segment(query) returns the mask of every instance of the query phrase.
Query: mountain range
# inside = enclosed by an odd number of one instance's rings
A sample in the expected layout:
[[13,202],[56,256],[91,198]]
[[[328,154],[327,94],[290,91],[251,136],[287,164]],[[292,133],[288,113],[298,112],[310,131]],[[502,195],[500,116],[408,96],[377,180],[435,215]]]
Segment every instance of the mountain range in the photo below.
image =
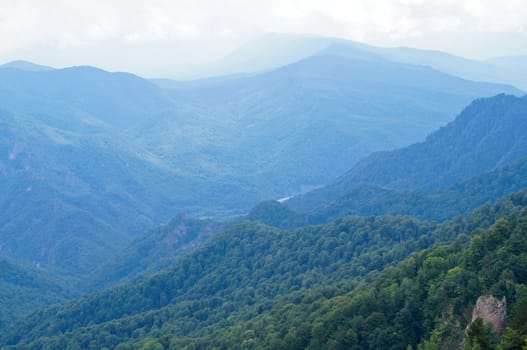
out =
[[490,81],[513,85],[522,89],[527,90],[527,64],[526,56],[505,56],[482,60],[470,59],[435,50],[428,50],[405,47],[377,47],[363,43],[329,37],[275,33],[271,33],[263,36],[257,40],[251,41],[220,59],[194,72],[194,78],[201,76],[220,76],[236,74],[250,74],[269,70],[296,62],[311,56],[330,51],[338,51],[347,55],[360,56],[375,56],[397,62],[430,67],[449,74],[471,80],[480,81]]
[[[467,60],[444,53],[404,48],[380,48],[336,39],[272,35],[235,52],[214,69],[238,69],[231,75],[190,81],[149,80],[127,73],[113,73],[86,66],[57,69],[17,60],[0,68],[0,349],[400,349],[523,349],[527,344],[527,190],[527,96],[517,88],[524,78],[521,58],[505,57],[482,62]],[[470,315],[482,298],[508,305],[498,328]]]
[[[451,239],[461,232],[479,227],[487,227],[499,217],[510,215],[510,204],[492,206],[488,204],[474,210],[478,206],[525,187],[526,157],[519,152],[519,160],[505,158],[511,154],[509,147],[495,148],[502,156],[493,159],[507,159],[506,165],[494,162],[493,170],[479,169],[479,174],[440,190],[397,190],[371,185],[361,185],[350,191],[343,188],[339,198],[305,214],[296,212],[286,203],[268,202],[256,206],[245,219],[253,223],[240,223],[240,219],[222,224],[179,216],[165,226],[147,233],[124,249],[107,263],[98,268],[81,288],[102,288],[124,283],[123,288],[131,288],[150,283],[151,274],[173,264],[189,269],[204,265],[199,262],[210,258],[213,251],[219,248],[218,259],[233,260],[238,265],[237,258],[226,256],[231,250],[237,251],[244,241],[243,257],[254,256],[255,261],[245,266],[260,266],[265,256],[272,256],[278,253],[265,255],[263,245],[271,244],[271,249],[290,247],[292,243],[277,243],[276,247],[268,241],[275,235],[298,242],[298,247],[310,251],[309,256],[316,257],[324,252],[313,253],[317,243],[302,241],[314,233],[324,241],[335,234],[349,231],[348,225],[352,225],[351,236],[337,245],[321,245],[328,252],[339,246],[353,247],[350,265],[343,264],[340,260],[328,269],[352,268],[355,274],[361,274],[371,268],[382,269],[382,263],[371,256],[384,256],[384,263],[403,258],[410,253]],[[465,141],[476,139],[496,142],[496,124],[504,128],[497,129],[507,133],[507,128],[515,128],[521,132],[522,119],[510,118],[516,114],[504,112],[511,110],[525,116],[524,98],[499,95],[492,98],[476,101],[466,109],[451,123],[438,131],[439,135],[432,135],[422,144],[417,144],[391,153],[401,155],[416,147],[410,155],[435,155],[430,159],[437,160],[438,153],[444,146],[440,137],[446,129],[450,145],[460,145]],[[452,220],[439,226],[429,222],[418,223],[424,231],[409,229],[407,219],[385,217],[345,218],[350,215],[385,215],[404,214],[435,221]],[[449,152],[451,165],[469,156],[480,160],[489,155],[486,147],[473,147],[468,142],[464,151]],[[199,277],[191,283],[214,283],[217,274],[224,281],[227,274],[243,277],[243,272],[234,272],[232,266],[221,272],[211,272],[210,277]],[[188,270],[177,270],[168,277],[162,273],[159,277],[165,283],[174,278],[189,279]],[[284,233],[274,228],[253,224],[257,221],[285,229],[300,228]],[[165,307],[155,301],[153,308],[161,307],[159,312],[180,315],[180,311],[162,311]],[[410,242],[393,232],[399,231],[413,235]],[[120,287],[109,291],[111,299],[120,300],[113,293],[122,293]],[[82,328],[75,333],[74,339],[78,339],[86,330]],[[471,213],[465,224],[458,215]],[[174,288],[165,286],[155,290],[163,293]],[[121,330],[125,327],[121,321],[111,321],[119,325],[117,329]],[[92,294],[86,302],[100,304],[90,299],[100,297]],[[186,301],[177,299],[174,305],[185,305]],[[427,171],[426,161],[421,160],[422,170]],[[250,240],[236,238],[250,233]],[[494,123],[482,123],[482,115]],[[301,283],[309,290],[317,285]],[[194,320],[195,327],[199,328],[202,321]],[[130,313],[136,306],[131,306],[123,312]],[[399,172],[401,181],[408,172]],[[269,271],[280,269],[270,264]],[[59,336],[61,343],[70,337]],[[182,289],[192,286],[181,282]],[[293,273],[290,268],[284,269],[284,273]],[[196,299],[197,289],[190,294]],[[323,222],[324,226],[308,226]],[[368,231],[368,238],[363,243],[364,235]],[[209,268],[222,264],[216,261]],[[311,280],[324,281],[320,276]],[[517,144],[513,138],[508,145]],[[438,169],[438,175],[447,173]],[[275,276],[266,271],[265,276]],[[269,297],[276,302],[276,295]],[[369,266],[366,270],[358,266]],[[233,287],[229,281],[225,286]]]
[[[344,172],[365,156],[377,150],[391,149],[422,140],[424,136],[451,120],[455,114],[476,96],[493,95],[505,87],[465,81],[425,67],[391,62],[372,55],[362,58],[347,57],[342,55],[323,53],[272,71],[252,76],[205,80],[187,83],[161,81],[159,85],[171,91],[174,98],[187,98],[207,108],[198,114],[204,121],[199,124],[213,123],[215,132],[207,136],[210,143],[197,145],[201,154],[210,155],[206,164],[211,168],[229,172],[235,177],[242,168],[244,174],[269,188],[278,188],[277,195],[290,194],[327,183]],[[172,121],[164,121],[159,125],[153,125],[153,135],[137,135],[139,139],[147,138],[144,142],[157,148],[148,148],[153,153],[158,154],[169,149],[171,157],[181,158],[171,139],[166,142],[158,137],[161,132],[178,128]],[[221,169],[222,163],[232,165],[227,169]],[[227,154],[237,162],[223,158]]]
[[0,243],[3,255],[26,264],[43,266],[58,273],[77,277],[91,272],[144,232],[165,222],[178,213],[200,216],[223,217],[244,213],[261,200],[283,197],[327,184],[373,151],[396,148],[420,140],[429,132],[450,120],[455,113],[474,98],[504,92],[520,94],[520,90],[508,86],[463,80],[429,68],[390,61],[370,54],[359,56],[324,53],[275,70],[251,76],[174,83],[165,81],[163,87],[129,73],[110,73],[91,67],[75,67],[63,69],[44,69],[20,63],[0,68],[0,101],[3,107],[0,167],[3,179],[0,185],[2,214]]
[[[324,312],[323,304],[328,300],[347,302],[378,308],[383,317],[393,317],[402,328],[420,320],[430,322],[413,330],[412,337],[400,338],[395,332],[372,341],[393,342],[396,349],[403,349],[409,344],[414,346],[429,339],[434,328],[440,329],[443,318],[433,319],[426,312],[437,314],[450,299],[459,302],[461,308],[452,310],[452,315],[464,323],[461,309],[470,305],[481,292],[492,291],[507,280],[497,266],[485,280],[485,261],[500,259],[498,267],[507,263],[512,279],[506,289],[507,296],[523,289],[526,281],[522,276],[525,240],[525,191],[504,199],[494,206],[476,210],[466,220],[458,219],[438,225],[403,217],[351,217],[320,226],[307,227],[292,231],[281,231],[256,223],[235,224],[217,235],[203,247],[181,259],[169,269],[136,283],[93,294],[73,302],[43,310],[8,328],[0,337],[0,343],[10,349],[43,349],[77,347],[88,349],[104,346],[118,349],[137,348],[150,343],[164,349],[174,346],[186,349],[197,347],[209,348],[220,342],[223,348],[242,348],[244,340],[261,337],[267,348],[288,348],[283,327],[261,333],[246,333],[267,314],[267,321],[275,325],[276,308],[294,324],[301,321],[302,313]],[[323,335],[337,330],[324,327],[325,332],[317,333],[314,320],[307,316],[302,334],[292,334],[290,339],[300,341],[294,348],[304,348],[310,342],[322,338],[329,340]],[[441,304],[435,304],[419,293],[422,283],[428,287],[442,284]],[[375,294],[365,300],[362,292],[374,287],[383,289],[381,302],[374,302]],[[408,318],[395,318],[411,302],[427,305],[425,309],[410,309]],[[396,294],[404,301],[389,296],[391,291],[409,287],[411,281],[413,295]],[[456,341],[465,329],[458,325],[445,341]],[[338,343],[356,342],[369,349],[364,340],[352,338],[337,339]],[[390,326],[384,321],[372,322],[372,329],[382,330]],[[457,281],[467,279],[472,283],[457,293]],[[513,307],[520,304],[525,297],[519,295],[511,299]],[[496,250],[501,247],[511,253],[496,258]],[[380,276],[376,272],[398,262],[397,269],[389,268]],[[367,309],[355,312],[345,311],[350,315],[368,315]],[[294,305],[312,305],[300,313]],[[355,329],[355,325],[347,324],[344,329]],[[387,275],[391,284],[382,284]],[[393,302],[395,310],[385,308]],[[461,253],[468,258],[457,258],[457,253]],[[444,320],[450,324],[455,324],[456,320]],[[490,243],[481,246],[481,239]],[[438,246],[453,241],[450,246]],[[266,321],[260,326],[267,330]],[[433,251],[422,249],[436,247]],[[421,251],[420,255],[409,255]]]
[[330,200],[313,209],[306,212],[294,209],[286,201],[280,202],[272,200],[263,202],[254,207],[248,215],[247,219],[264,223],[271,226],[287,229],[313,224],[321,224],[340,218],[353,215],[367,216],[374,215],[408,215],[419,219],[440,222],[454,218],[460,215],[465,215],[476,208],[506,195],[527,188],[527,157],[518,161],[490,172],[475,176],[445,189],[433,191],[413,190],[395,190],[373,185],[360,185],[346,192],[338,194],[337,199]]
[[372,185],[394,190],[435,190],[444,189],[457,183],[509,164],[527,155],[527,145],[525,137],[527,130],[527,98],[502,95],[491,98],[476,100],[463,110],[455,120],[427,137],[425,141],[395,151],[375,153],[366,158],[330,185],[291,200],[287,203],[298,209],[313,209],[327,201],[336,200],[340,195],[362,185]]
[[20,60],[16,60],[18,61],[13,61],[0,65],[0,68],[9,68],[27,71],[44,71],[56,69],[52,67],[36,64],[28,61]]

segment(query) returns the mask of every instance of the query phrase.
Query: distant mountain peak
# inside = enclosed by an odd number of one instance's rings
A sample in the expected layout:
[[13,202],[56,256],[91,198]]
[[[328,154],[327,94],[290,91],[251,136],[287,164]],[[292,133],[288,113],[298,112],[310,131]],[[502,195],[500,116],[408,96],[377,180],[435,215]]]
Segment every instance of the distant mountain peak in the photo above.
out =
[[22,70],[29,71],[43,71],[54,70],[55,68],[48,66],[41,65],[33,63],[28,61],[20,60],[16,60],[0,65],[0,68],[9,68]]

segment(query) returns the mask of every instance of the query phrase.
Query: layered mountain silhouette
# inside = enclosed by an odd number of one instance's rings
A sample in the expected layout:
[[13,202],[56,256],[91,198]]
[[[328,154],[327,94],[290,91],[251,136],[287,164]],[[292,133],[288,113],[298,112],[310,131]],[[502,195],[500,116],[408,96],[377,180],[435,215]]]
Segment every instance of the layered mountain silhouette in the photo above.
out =
[[415,144],[396,151],[375,153],[363,160],[331,185],[291,200],[287,203],[299,209],[312,209],[326,201],[333,200],[355,188],[364,185],[373,185],[394,190],[433,190],[444,189],[468,178],[488,172],[511,163],[527,155],[527,145],[525,136],[527,132],[527,98],[504,95],[500,95],[492,98],[476,100],[461,112],[457,118],[446,126],[428,136],[424,142]]
[[[279,189],[278,196],[325,184],[344,172],[360,159],[377,150],[391,149],[422,140],[424,136],[450,121],[475,96],[486,96],[490,91],[499,92],[503,87],[467,81],[447,75],[426,67],[391,62],[370,54],[365,57],[348,57],[338,54],[324,53],[272,71],[252,76],[205,80],[187,83],[162,81],[160,85],[171,90],[174,98],[193,100],[203,108],[199,113],[200,125],[213,123],[214,132],[206,136],[209,142],[195,145],[206,158],[198,160],[211,168],[236,175],[243,169],[244,174],[265,183],[267,188]],[[165,149],[169,149],[174,162],[183,160],[179,154],[192,139],[188,136],[196,128],[181,136],[182,142],[175,147],[173,139],[163,140],[157,135],[179,128],[173,121],[166,120],[150,129],[153,135],[138,134],[148,144],[162,149],[149,149],[158,155]],[[220,168],[226,164],[230,166],[225,169]]]
[[[479,284],[487,291],[502,279],[499,269],[485,270],[486,261],[498,261],[501,266],[509,262],[510,273],[519,274],[523,268],[517,259],[523,259],[515,244],[525,245],[525,236],[517,232],[524,229],[525,221],[513,221],[509,224],[506,218],[520,217],[525,220],[526,191],[507,197],[495,205],[476,210],[466,220],[460,219],[436,225],[403,217],[351,217],[320,226],[308,227],[292,231],[281,231],[254,222],[234,225],[220,233],[204,247],[181,259],[169,269],[131,284],[89,295],[79,300],[34,313],[26,319],[11,326],[0,335],[0,344],[15,349],[27,349],[105,346],[110,347],[137,346],[159,342],[165,349],[168,345],[209,347],[211,343],[239,345],[240,328],[252,328],[245,322],[259,322],[264,313],[268,322],[278,316],[272,311],[281,307],[280,315],[290,317],[289,322],[307,323],[301,339],[317,339],[326,333],[311,331],[313,318],[299,319],[301,312],[318,310],[329,298],[358,303],[364,308],[375,306],[402,325],[413,324],[413,319],[396,317],[405,304],[397,298],[389,298],[389,291],[401,287],[399,276],[405,276],[407,286],[416,268],[424,282],[441,283],[454,279],[462,281],[464,271],[471,283],[478,283],[474,273],[483,278]],[[411,342],[424,342],[437,322],[420,309],[413,311],[431,323],[430,328],[418,330]],[[466,300],[457,294],[450,298],[466,305],[476,297],[479,291],[472,285],[465,287],[453,284],[471,296]],[[374,303],[376,293],[365,299],[363,293],[379,282],[386,296],[382,303]],[[405,301],[423,302],[430,293],[397,294]],[[460,266],[448,275],[447,253]],[[435,315],[442,310],[431,299],[426,310]],[[520,288],[526,281],[521,277],[505,288]],[[462,252],[471,263],[464,265],[456,252]],[[501,248],[511,254],[495,256],[494,248]],[[394,312],[381,307],[387,303],[398,305]],[[261,335],[268,342],[275,335],[267,332]],[[463,243],[467,236],[474,236],[469,247]],[[385,321],[374,325],[375,329],[388,327]],[[484,278],[486,272],[498,277],[488,280]],[[429,249],[454,240],[452,245]],[[392,264],[380,277],[378,271]],[[386,278],[397,283],[381,284]],[[298,303],[312,306],[297,309]],[[488,242],[489,246],[479,246],[480,241]],[[361,309],[360,314],[368,314],[366,309]],[[448,302],[448,296],[442,296],[444,302]],[[515,306],[522,300],[514,299]],[[428,255],[435,258],[424,261]],[[460,334],[465,327],[458,326]],[[350,294],[357,298],[349,301]]]
[[276,33],[270,33],[248,43],[217,61],[197,71],[194,75],[201,76],[238,74],[242,73],[247,74],[270,70],[302,60],[308,57],[331,51],[350,56],[375,56],[396,62],[427,66],[449,74],[476,81],[491,81],[514,85],[524,90],[527,89],[526,63],[525,56],[507,56],[484,60],[477,60],[464,58],[440,51],[419,49],[404,47],[383,48],[348,40],[325,37]]
[[[0,348],[5,349],[290,349],[433,349],[458,347],[521,349],[525,346],[527,301],[527,191],[527,96],[513,85],[525,87],[522,57],[506,57],[477,62],[439,52],[401,48],[379,48],[337,39],[273,35],[238,50],[209,71],[238,74],[191,81],[147,80],[129,73],[113,73],[87,66],[56,69],[19,60],[0,67]],[[481,321],[468,318],[479,295],[506,298],[509,309],[504,334],[495,334]]]
[[51,70],[55,69],[53,67],[36,64],[28,61],[18,60],[17,61],[13,61],[0,65],[0,68],[9,68],[21,70],[32,71],[44,71]]
[[178,213],[202,216],[226,216],[243,213],[263,199],[276,198],[326,184],[371,152],[403,146],[421,139],[429,132],[450,120],[458,110],[475,98],[503,92],[522,93],[511,86],[467,81],[425,67],[393,62],[375,57],[352,57],[335,53],[324,53],[278,69],[253,76],[173,83],[170,90],[129,73],[112,73],[91,67],[75,67],[63,69],[26,69],[15,66],[0,68],[0,101],[3,107],[0,167],[2,174],[2,254],[30,265],[40,264],[64,274],[86,274],[96,268],[118,250],[149,229],[167,221]]

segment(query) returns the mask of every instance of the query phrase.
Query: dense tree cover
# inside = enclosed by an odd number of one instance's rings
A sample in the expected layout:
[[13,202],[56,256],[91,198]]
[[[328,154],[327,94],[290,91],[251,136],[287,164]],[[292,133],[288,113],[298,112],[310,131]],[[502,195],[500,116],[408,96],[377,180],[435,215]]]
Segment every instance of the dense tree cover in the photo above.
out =
[[[423,350],[464,348],[469,349],[511,349],[521,350],[527,348],[527,208],[498,220],[488,229],[476,229],[467,244],[458,238],[449,244],[426,250],[413,255],[399,264],[356,284],[351,283],[333,295],[325,292],[327,288],[316,288],[300,293],[293,298],[275,305],[271,309],[249,320],[241,320],[232,326],[195,339],[178,338],[172,335],[121,345],[121,349],[164,349],[407,349],[419,349]],[[507,298],[508,308],[507,327],[503,335],[493,334],[489,326],[478,319],[465,331],[471,320],[471,311],[478,296],[487,294]],[[344,293],[338,293],[347,287],[351,291]],[[524,192],[522,201],[526,204],[527,197]]]
[[148,232],[142,237],[134,241],[99,268],[82,283],[83,289],[90,288],[100,289],[130,280],[142,274],[156,272],[171,265],[180,257],[191,252],[204,243],[226,224],[204,219],[196,219],[179,214],[168,223]]
[[423,220],[430,220],[439,222],[453,218],[458,215],[464,215],[481,205],[527,187],[527,158],[523,158],[509,166],[505,166],[494,171],[477,176],[457,184],[447,189],[432,192],[418,191],[398,191],[376,186],[364,185],[354,189],[336,200],[328,203],[308,213],[301,213],[296,211],[285,202],[281,203],[274,201],[262,202],[251,211],[247,217],[252,220],[256,220],[275,227],[284,228],[300,227],[309,224],[319,224],[350,215],[408,215]]
[[13,323],[15,319],[25,316],[32,312],[36,309],[43,306],[63,302],[78,295],[72,289],[65,287],[65,282],[49,274],[49,272],[38,268],[31,268],[19,265],[11,261],[4,259],[0,259],[0,329],[3,329]]
[[373,185],[394,190],[423,190],[430,191],[447,188],[472,177],[491,171],[527,156],[527,142],[525,136],[527,132],[527,96],[521,97],[499,95],[494,97],[476,100],[463,110],[455,120],[428,136],[425,141],[395,151],[375,153],[360,162],[330,185],[290,200],[289,204],[300,211],[309,211],[325,203],[333,201],[361,185]]
[[[486,228],[501,217],[511,217],[509,225],[517,225],[515,219],[527,204],[527,192],[514,195],[493,205],[482,206],[465,220],[460,218],[440,225],[420,222],[406,217],[351,217],[320,226],[312,226],[290,231],[284,231],[252,222],[237,224],[220,233],[201,249],[181,259],[170,269],[139,282],[91,295],[72,303],[40,311],[3,332],[0,338],[1,345],[13,344],[12,349],[94,349],[132,346],[139,340],[154,348],[160,343],[201,347],[206,338],[222,346],[246,344],[250,348],[267,344],[266,332],[248,329],[247,336],[254,337],[256,341],[238,342],[242,333],[235,332],[259,320],[267,327],[263,317],[279,318],[283,324],[276,324],[275,332],[291,332],[289,336],[277,333],[280,341],[311,340],[311,328],[318,324],[319,340],[324,343],[337,336],[338,322],[347,319],[340,316],[334,321],[328,316],[348,309],[335,302],[364,291],[369,297],[350,297],[351,301],[363,301],[359,309],[371,316],[370,327],[377,329],[375,337],[380,341],[386,336],[393,342],[397,337],[374,326],[398,324],[390,318],[398,313],[398,308],[405,300],[405,293],[417,293],[415,303],[427,301],[430,305],[426,317],[409,340],[414,344],[425,340],[438,324],[432,314],[445,305],[432,298],[441,289],[439,284],[427,294],[422,284],[414,284],[415,274],[424,276],[419,281],[430,287],[432,282],[440,283],[445,273],[456,267],[468,234],[479,227]],[[418,254],[399,267],[390,268],[379,275],[380,271],[423,249],[457,238],[454,245]],[[460,299],[451,305],[455,313],[468,307],[465,303],[473,301],[472,290],[461,292]],[[470,268],[466,265],[460,273],[452,272],[455,284],[475,274],[480,265]],[[391,299],[377,298],[374,292],[380,287]],[[408,284],[395,283],[399,276],[406,276]],[[308,322],[300,327],[290,328],[299,322]],[[488,289],[493,292],[497,289],[492,284]],[[351,331],[346,339],[355,337]],[[402,317],[399,326],[408,318]]]
[[362,186],[341,197],[335,201],[327,204],[310,213],[312,222],[323,222],[336,217],[342,217],[348,215],[409,215],[420,219],[431,220],[440,222],[454,217],[458,215],[464,215],[486,202],[491,202],[511,193],[527,188],[527,158],[523,158],[509,166],[505,166],[491,172],[476,176],[468,180],[456,184],[444,190],[430,192],[422,191],[398,191],[372,186]]
[[[314,221],[310,215],[297,212],[286,204],[272,200],[259,203],[253,208],[246,217],[248,220],[261,222],[267,225],[279,228],[286,229],[294,228],[308,225],[314,223]],[[319,223],[323,223],[325,221],[321,219]],[[345,214],[341,217],[347,216]]]
[[38,340],[33,344],[78,341],[82,349],[86,346],[86,339],[97,339],[110,330],[114,341],[105,344],[115,345],[130,337],[138,337],[142,334],[157,334],[162,329],[168,328],[182,335],[203,331],[210,324],[229,322],[225,320],[230,314],[242,313],[247,317],[255,315],[268,308],[279,299],[296,291],[339,282],[371,271],[380,270],[387,264],[403,259],[410,252],[426,247],[431,239],[427,234],[432,232],[436,225],[421,222],[402,217],[371,217],[339,220],[327,225],[309,227],[293,231],[282,231],[258,224],[249,222],[236,225],[220,233],[201,249],[194,253],[180,259],[173,268],[137,283],[90,295],[66,306],[38,312],[28,319],[2,333],[2,343],[19,342],[23,344],[48,335],[59,335],[51,341]]

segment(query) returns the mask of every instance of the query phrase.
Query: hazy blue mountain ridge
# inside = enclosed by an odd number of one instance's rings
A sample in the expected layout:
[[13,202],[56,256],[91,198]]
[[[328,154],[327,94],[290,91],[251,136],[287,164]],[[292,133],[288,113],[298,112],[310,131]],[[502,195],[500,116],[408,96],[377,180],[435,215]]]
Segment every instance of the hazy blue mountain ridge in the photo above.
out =
[[287,229],[313,224],[319,224],[352,215],[366,216],[375,215],[408,215],[423,220],[442,222],[468,213],[477,207],[496,200],[511,193],[527,188],[527,157],[503,167],[490,172],[475,176],[467,180],[456,184],[446,189],[434,191],[412,190],[396,190],[373,185],[362,185],[354,188],[348,192],[341,194],[335,200],[331,200],[308,212],[298,212],[285,202],[269,201],[263,202],[254,207],[248,215],[247,219],[261,222],[278,228]]
[[[223,226],[210,221],[179,216],[158,229],[149,230],[178,213],[228,215],[248,209],[259,200],[293,193],[326,183],[375,150],[396,148],[418,140],[447,121],[473,98],[503,92],[522,93],[514,87],[463,80],[422,65],[395,62],[365,51],[349,52],[338,43],[321,53],[264,73],[177,83],[163,81],[165,89],[134,75],[111,73],[88,67],[34,72],[9,68],[0,69],[0,102],[5,103],[0,120],[0,238],[1,254],[53,275],[57,272],[85,290],[129,283],[60,307],[38,312],[1,336],[5,343],[62,348],[70,342],[85,348],[96,339],[107,345],[170,333],[203,337],[209,326],[218,329],[260,314],[279,301],[291,300],[291,291],[301,292],[330,283],[336,291],[343,279],[361,278],[426,247],[450,240],[466,228],[462,219],[439,225],[403,217],[342,217],[350,215],[404,214],[438,222],[468,212],[478,205],[524,187],[527,151],[527,98],[503,94],[474,101],[455,120],[418,143],[396,151],[375,153],[363,160],[329,186],[292,199],[284,205],[269,201],[256,206],[246,218],[282,228],[302,228],[284,231],[252,222]],[[25,284],[26,276],[15,267],[5,266],[4,289],[20,291],[19,298],[3,297],[10,306],[0,309],[0,321],[4,327],[31,308],[60,301],[70,296],[57,282]],[[493,209],[487,205],[477,211],[485,224],[493,221],[492,210],[508,210],[508,205]],[[50,290],[38,304],[30,299],[41,290]]]
[[[202,69],[197,70],[197,77],[216,76],[266,71],[297,62],[308,57],[327,52],[337,53],[351,57],[375,57],[390,60],[396,62],[427,66],[449,74],[461,77],[469,80],[495,82],[512,85],[527,91],[527,77],[524,56],[508,56],[485,60],[468,59],[441,51],[420,49],[405,47],[378,47],[353,41],[328,37],[306,36],[290,34],[271,33],[264,36],[239,48],[232,53]],[[270,59],[264,60],[270,55]]]
[[3,68],[10,68],[29,71],[42,71],[51,70],[55,69],[55,68],[48,66],[36,64],[28,61],[21,60],[17,60],[15,61],[7,62],[7,63],[0,65],[0,69]]
[[9,68],[0,69],[0,102],[6,113],[2,119],[0,164],[3,180],[1,184],[3,217],[0,243],[4,246],[2,254],[29,264],[39,263],[68,274],[88,273],[139,235],[181,213],[200,216],[227,216],[244,213],[261,200],[278,198],[329,183],[360,159],[375,151],[396,148],[417,141],[447,121],[473,98],[504,92],[521,93],[516,89],[503,85],[469,82],[428,68],[378,59],[351,58],[341,55],[319,54],[282,68],[255,75],[181,83],[171,90],[163,89],[144,79],[127,73],[111,73],[91,67],[78,67],[41,71],[31,71]]
[[2,254],[33,264],[52,265],[74,272],[87,271],[132,237],[142,232],[167,216],[172,216],[175,209],[173,201],[164,191],[171,188],[172,193],[179,188],[178,178],[170,172],[141,157],[129,148],[105,133],[80,135],[49,127],[31,118],[17,116],[4,112],[1,119],[0,158],[0,169],[3,180],[0,185],[2,214],[1,229]]
[[426,140],[396,151],[375,153],[363,160],[332,184],[326,187],[292,199],[287,203],[294,207],[304,210],[313,209],[325,202],[332,200],[358,186],[365,185],[374,185],[396,190],[410,190],[414,189],[431,190],[444,189],[456,183],[508,164],[527,155],[527,97],[517,97],[506,95],[499,95],[492,98],[478,99],[462,111],[455,120],[428,136]]
[[[213,123],[215,132],[208,135],[210,144],[197,144],[208,165],[214,169],[226,164],[234,164],[223,171],[230,171],[236,177],[236,167],[242,168],[244,173],[261,181],[268,182],[278,190],[277,195],[297,192],[304,188],[322,185],[337,177],[360,159],[376,150],[392,149],[421,140],[426,134],[443,125],[475,97],[485,95],[489,96],[504,90],[519,93],[515,88],[465,81],[425,67],[396,63],[381,59],[376,61],[350,58],[338,55],[320,54],[269,72],[255,75],[172,84],[170,90],[173,96],[190,100],[201,106],[199,116],[207,123]],[[174,150],[163,159],[180,158],[171,138],[167,140],[160,139],[161,130],[175,129],[166,119],[151,131],[153,135],[138,134],[138,138],[152,147],[148,150],[158,155],[167,149]],[[232,155],[224,161],[219,156]],[[229,138],[223,131],[231,133]]]
[[110,73],[90,66],[81,66],[54,70],[38,71],[25,71],[17,69],[0,69],[0,100],[3,108],[21,113],[48,115],[71,122],[75,121],[102,127],[113,127],[119,130],[129,128],[141,123],[172,107],[173,103],[171,99],[164,95],[163,91],[153,84],[137,76],[127,73]]

